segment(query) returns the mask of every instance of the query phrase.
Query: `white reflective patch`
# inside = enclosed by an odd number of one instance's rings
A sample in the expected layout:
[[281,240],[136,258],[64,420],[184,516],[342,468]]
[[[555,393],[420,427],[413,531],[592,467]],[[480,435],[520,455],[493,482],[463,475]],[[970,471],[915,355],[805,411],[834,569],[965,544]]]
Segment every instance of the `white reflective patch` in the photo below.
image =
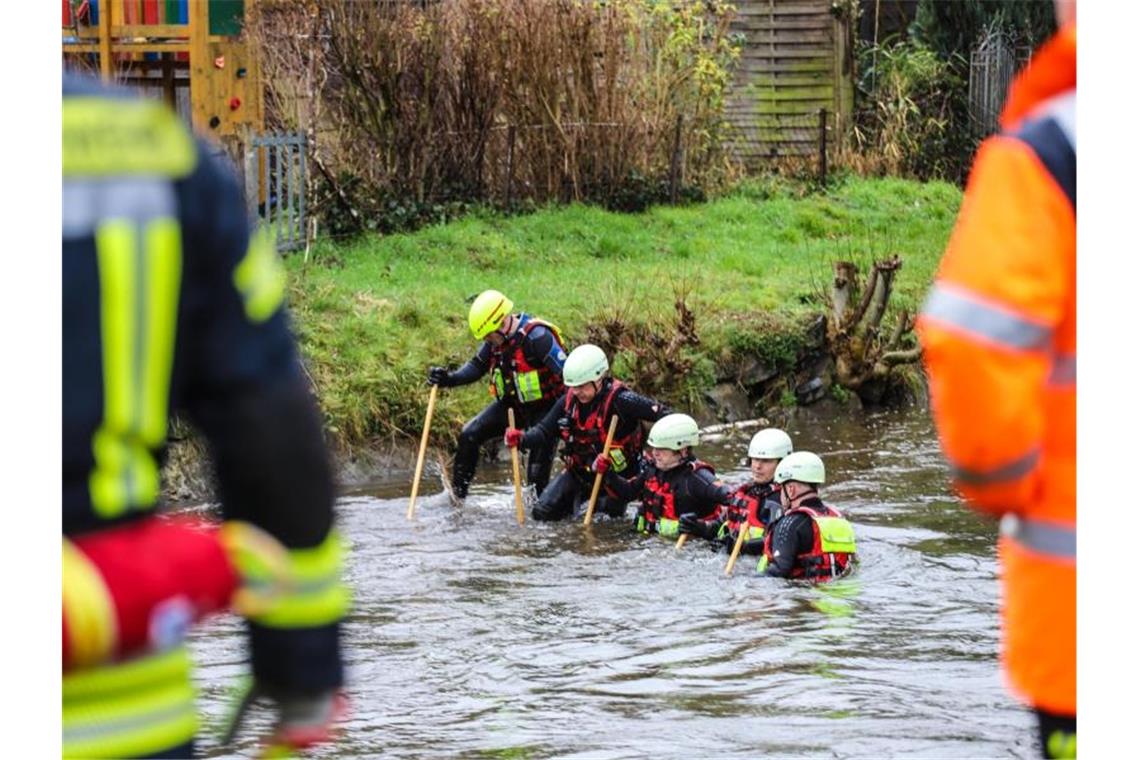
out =
[[153,176],[133,176],[86,179],[68,179],[63,184],[62,238],[67,239],[82,238],[92,235],[97,225],[109,219],[122,218],[136,221],[141,225],[153,218],[174,216],[177,201],[172,183],[168,178]]

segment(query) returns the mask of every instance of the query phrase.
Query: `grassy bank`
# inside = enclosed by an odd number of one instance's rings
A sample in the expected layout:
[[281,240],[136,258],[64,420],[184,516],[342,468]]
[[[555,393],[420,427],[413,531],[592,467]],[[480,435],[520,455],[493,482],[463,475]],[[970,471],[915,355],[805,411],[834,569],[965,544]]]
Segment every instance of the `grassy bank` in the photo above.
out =
[[[407,234],[364,238],[348,244],[320,241],[307,259],[290,256],[291,304],[299,336],[331,430],[346,444],[418,435],[427,398],[423,380],[429,364],[461,365],[477,348],[466,327],[467,298],[490,286],[504,291],[521,309],[558,323],[573,346],[584,341],[589,326],[613,319],[659,333],[674,329],[676,295],[681,294],[694,315],[699,344],[686,347],[693,369],[663,386],[663,396],[683,406],[749,354],[779,366],[794,360],[806,317],[822,312],[833,260],[855,260],[867,272],[871,259],[898,252],[905,262],[896,282],[895,308],[915,308],[926,291],[957,211],[961,193],[950,184],[851,178],[822,194],[808,194],[784,183],[756,183],[705,205],[654,208],[643,214],[623,215],[583,206],[553,208],[517,218],[481,215]],[[436,416],[441,434],[455,434],[460,423],[488,401],[485,384],[443,391]],[[617,373],[632,371],[629,357],[617,357]]]

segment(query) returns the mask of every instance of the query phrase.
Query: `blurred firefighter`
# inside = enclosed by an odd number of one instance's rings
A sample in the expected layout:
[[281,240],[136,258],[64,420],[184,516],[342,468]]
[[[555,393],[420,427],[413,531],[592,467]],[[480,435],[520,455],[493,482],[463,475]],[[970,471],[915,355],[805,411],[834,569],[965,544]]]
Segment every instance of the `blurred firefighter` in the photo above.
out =
[[1031,703],[1038,718],[1042,751],[1045,757],[1073,757],[1076,751],[1076,349],[1076,31],[1074,2],[1057,3],[1059,32],[1043,46],[1013,84],[1001,120],[1002,131],[981,145],[962,202],[960,215],[918,325],[930,379],[933,411],[955,486],[973,508],[1001,518],[1000,558],[1003,606],[1003,666],[1013,690]]

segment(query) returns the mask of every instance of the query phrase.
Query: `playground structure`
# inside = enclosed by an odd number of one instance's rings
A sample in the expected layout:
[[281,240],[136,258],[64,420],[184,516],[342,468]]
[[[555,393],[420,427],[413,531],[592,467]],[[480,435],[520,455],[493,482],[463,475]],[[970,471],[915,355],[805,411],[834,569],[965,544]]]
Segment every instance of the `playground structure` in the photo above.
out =
[[252,46],[241,35],[244,22],[257,0],[63,0],[63,52],[65,64],[98,69],[103,79],[138,87],[152,96],[160,93],[167,103],[185,117],[197,133],[216,139],[238,160],[244,143],[264,129],[264,102],[257,63]]
[[161,97],[190,124],[193,130],[213,142],[230,160],[243,181],[250,217],[272,228],[280,250],[289,250],[305,244],[311,235],[306,222],[306,143],[303,135],[268,135],[264,133],[264,93],[254,47],[242,33],[256,0],[62,0],[63,16],[62,52],[67,66],[97,70],[104,81],[134,86],[150,97]]

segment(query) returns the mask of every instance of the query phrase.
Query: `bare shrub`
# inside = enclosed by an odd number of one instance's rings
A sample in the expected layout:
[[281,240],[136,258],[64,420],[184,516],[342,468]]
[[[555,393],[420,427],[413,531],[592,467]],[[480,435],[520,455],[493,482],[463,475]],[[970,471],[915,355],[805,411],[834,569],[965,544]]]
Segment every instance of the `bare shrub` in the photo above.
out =
[[394,207],[415,216],[426,203],[589,201],[620,207],[659,200],[670,183],[708,191],[732,179],[733,166],[724,148],[723,98],[737,53],[727,31],[733,7],[717,1],[612,0],[604,4],[570,0],[446,0],[436,3],[268,0],[259,4],[250,29],[261,51],[262,71],[268,86],[267,108],[275,125],[307,131],[317,147],[320,175],[336,205],[359,208],[361,219],[375,219]]

